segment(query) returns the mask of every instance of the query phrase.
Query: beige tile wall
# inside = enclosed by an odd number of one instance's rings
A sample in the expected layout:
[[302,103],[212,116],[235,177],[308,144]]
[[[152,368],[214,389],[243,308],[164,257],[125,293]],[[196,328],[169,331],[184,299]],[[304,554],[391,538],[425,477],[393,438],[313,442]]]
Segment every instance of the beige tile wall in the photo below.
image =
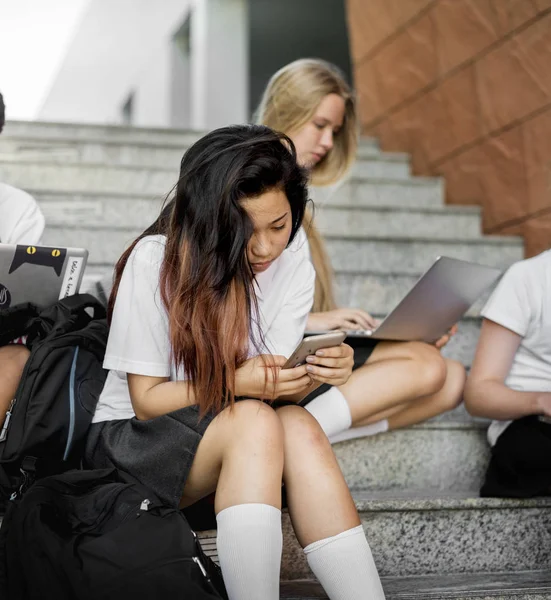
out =
[[479,204],[483,206],[485,232],[525,235],[527,256],[551,247],[551,0],[347,0],[350,34],[363,131],[379,138],[383,149],[405,151],[412,153],[412,166],[416,174],[446,176],[447,202],[459,204]]

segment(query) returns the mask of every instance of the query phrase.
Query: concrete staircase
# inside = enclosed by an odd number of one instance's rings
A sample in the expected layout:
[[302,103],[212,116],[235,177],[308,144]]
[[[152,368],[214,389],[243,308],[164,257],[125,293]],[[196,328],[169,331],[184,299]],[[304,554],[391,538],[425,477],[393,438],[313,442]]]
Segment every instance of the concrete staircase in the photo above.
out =
[[[488,459],[484,421],[471,418],[460,408],[429,423],[414,428],[337,444],[334,448],[353,493],[389,599],[501,599],[551,599],[551,499],[529,501],[480,499],[477,494]],[[0,179],[34,194],[49,220],[45,242],[89,248],[90,252],[89,279],[107,274],[126,244],[152,221],[176,179],[183,150],[200,135],[193,132],[36,123],[10,122],[0,138]],[[324,233],[336,273],[340,303],[363,307],[379,317],[387,313],[438,254],[468,259],[504,268],[522,257],[522,242],[517,238],[481,236],[479,208],[444,206],[444,182],[439,179],[411,177],[407,155],[382,153],[373,140],[363,140],[358,161],[349,180],[334,189],[314,191],[317,224]],[[282,598],[326,598],[310,573],[292,533],[288,516],[284,516],[285,541]],[[462,320],[459,333],[443,352],[470,366],[478,334],[481,299]],[[203,532],[203,543],[214,553],[213,532]]]

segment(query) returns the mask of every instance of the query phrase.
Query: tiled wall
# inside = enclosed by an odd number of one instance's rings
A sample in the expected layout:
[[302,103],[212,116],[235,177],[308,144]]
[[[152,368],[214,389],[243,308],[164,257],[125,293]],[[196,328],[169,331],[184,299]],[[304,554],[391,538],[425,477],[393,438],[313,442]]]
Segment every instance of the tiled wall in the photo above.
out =
[[479,204],[484,207],[484,230],[489,233],[520,234],[525,236],[527,257],[551,247],[551,0],[347,0],[354,70],[364,134],[378,136],[384,150],[406,151],[412,154],[414,174],[446,176],[448,203]]

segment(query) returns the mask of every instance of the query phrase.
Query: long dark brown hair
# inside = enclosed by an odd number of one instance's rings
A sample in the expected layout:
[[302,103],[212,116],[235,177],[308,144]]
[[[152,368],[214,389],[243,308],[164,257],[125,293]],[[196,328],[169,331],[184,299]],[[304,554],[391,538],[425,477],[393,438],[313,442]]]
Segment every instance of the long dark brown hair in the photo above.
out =
[[[283,189],[289,202],[292,218],[291,243],[302,222],[307,201],[307,174],[297,165],[294,145],[288,137],[258,124],[227,127],[213,131],[194,144],[183,156],[174,197],[168,202],[158,219],[136,239],[116,264],[113,289],[109,302],[109,315],[111,319],[123,270],[138,241],[150,235],[166,235],[166,244],[160,277],[161,297],[168,314],[172,359],[176,367],[182,366],[194,389],[201,414],[211,410],[216,413],[235,400],[235,370],[247,359],[252,320],[258,318],[256,300],[253,287],[254,275],[247,258],[247,246],[253,232],[253,226],[240,201],[253,198],[273,189]],[[262,354],[261,339],[254,342],[257,352]]]

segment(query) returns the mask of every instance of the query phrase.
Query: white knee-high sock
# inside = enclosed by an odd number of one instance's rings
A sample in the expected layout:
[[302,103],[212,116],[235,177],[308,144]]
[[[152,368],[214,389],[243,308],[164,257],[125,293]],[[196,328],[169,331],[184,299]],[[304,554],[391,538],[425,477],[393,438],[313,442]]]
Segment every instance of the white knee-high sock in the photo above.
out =
[[329,438],[329,440],[332,444],[337,442],[371,436],[388,431],[389,426],[387,418],[367,425],[355,427],[355,426],[334,435]]
[[219,512],[217,516],[217,548],[224,581],[230,600],[279,600],[279,584],[282,549],[281,511],[273,506],[259,503],[252,503],[232,506]]
[[384,600],[385,596],[374,561],[362,525],[336,535],[313,543],[304,548],[308,564],[331,600]]
[[328,391],[322,394],[310,402],[305,406],[306,410],[312,414],[317,420],[328,438],[350,428],[352,421],[351,413],[346,399],[337,387],[331,387]]

